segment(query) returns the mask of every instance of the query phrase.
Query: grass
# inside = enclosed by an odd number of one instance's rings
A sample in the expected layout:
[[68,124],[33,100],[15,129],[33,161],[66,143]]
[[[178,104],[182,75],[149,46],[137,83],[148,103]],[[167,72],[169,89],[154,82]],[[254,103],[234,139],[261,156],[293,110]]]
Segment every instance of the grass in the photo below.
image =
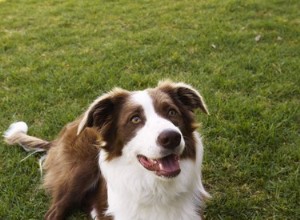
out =
[[[299,135],[300,115],[299,107],[300,97],[300,37],[299,1],[263,0],[235,1],[231,0],[169,1],[150,0],[132,1],[127,0],[107,1],[40,1],[36,0],[20,1],[0,0],[0,130],[4,131],[9,124],[17,120],[24,120],[30,125],[30,134],[50,139],[54,138],[64,124],[76,118],[95,97],[115,86],[136,90],[155,85],[159,79],[167,78],[188,83],[199,89],[205,98],[211,113],[209,117],[198,113],[198,118],[202,123],[201,132],[204,136],[205,148],[203,171],[204,184],[212,196],[205,211],[206,219],[300,219],[300,183],[299,178],[300,156],[300,139]],[[17,147],[9,147],[0,141],[0,219],[41,219],[48,207],[49,198],[40,187],[40,176],[37,163],[37,155],[20,162],[27,154]],[[70,219],[86,219],[82,213],[76,213]]]

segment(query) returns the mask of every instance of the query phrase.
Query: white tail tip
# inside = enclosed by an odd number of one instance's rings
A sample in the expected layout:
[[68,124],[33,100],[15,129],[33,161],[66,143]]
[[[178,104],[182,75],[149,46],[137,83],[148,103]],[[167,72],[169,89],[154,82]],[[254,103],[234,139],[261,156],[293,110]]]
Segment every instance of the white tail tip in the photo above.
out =
[[20,122],[16,122],[10,125],[10,127],[5,131],[3,136],[6,138],[8,138],[15,134],[20,132],[25,133],[27,133],[28,129],[28,127],[26,123],[21,121]]

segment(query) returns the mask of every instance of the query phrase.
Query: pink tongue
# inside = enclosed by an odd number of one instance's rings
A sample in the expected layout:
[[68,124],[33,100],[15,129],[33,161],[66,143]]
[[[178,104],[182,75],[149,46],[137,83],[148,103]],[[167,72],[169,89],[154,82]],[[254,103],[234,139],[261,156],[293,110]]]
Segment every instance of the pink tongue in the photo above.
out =
[[175,155],[170,155],[168,156],[157,160],[159,164],[159,170],[163,172],[170,173],[175,172],[180,170],[180,167],[178,157]]

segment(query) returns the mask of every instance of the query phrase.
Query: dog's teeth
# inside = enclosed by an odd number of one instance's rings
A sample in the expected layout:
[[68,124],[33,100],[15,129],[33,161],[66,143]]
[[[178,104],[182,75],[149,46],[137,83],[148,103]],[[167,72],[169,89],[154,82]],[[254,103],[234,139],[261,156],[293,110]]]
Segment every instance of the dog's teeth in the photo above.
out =
[[150,162],[154,164],[157,164],[158,163],[156,159],[149,159]]
[[163,170],[163,166],[160,162],[159,164],[159,169],[162,170]]

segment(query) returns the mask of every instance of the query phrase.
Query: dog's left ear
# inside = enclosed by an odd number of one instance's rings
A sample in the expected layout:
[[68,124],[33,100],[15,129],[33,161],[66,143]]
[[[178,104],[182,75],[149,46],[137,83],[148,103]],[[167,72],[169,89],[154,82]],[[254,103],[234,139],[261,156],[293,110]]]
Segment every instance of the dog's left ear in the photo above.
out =
[[174,83],[170,81],[163,81],[158,84],[159,88],[164,91],[168,93],[177,100],[181,104],[185,106],[191,111],[192,111],[198,108],[202,110],[205,113],[209,115],[209,113],[206,105],[203,98],[199,93],[199,92],[189,85],[188,85],[184,83]]

